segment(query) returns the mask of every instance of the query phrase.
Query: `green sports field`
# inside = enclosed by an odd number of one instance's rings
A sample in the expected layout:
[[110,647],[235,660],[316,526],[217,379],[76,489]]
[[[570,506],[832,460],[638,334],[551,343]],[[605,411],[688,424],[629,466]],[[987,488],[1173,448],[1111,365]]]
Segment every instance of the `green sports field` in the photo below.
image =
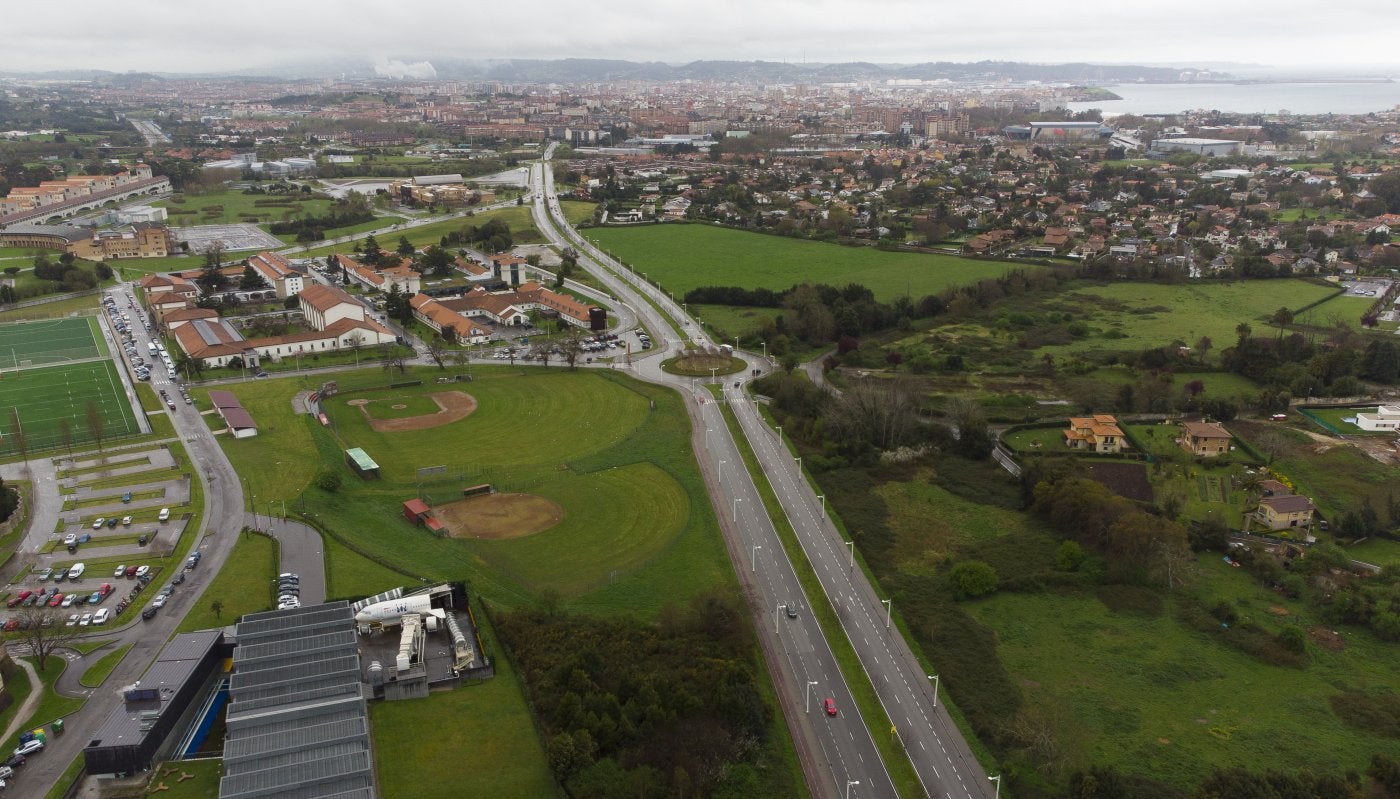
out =
[[1005,262],[972,260],[955,256],[881,251],[870,247],[854,247],[760,234],[698,224],[666,224],[621,228],[588,228],[582,233],[679,297],[685,292],[700,286],[732,286],[781,290],[803,282],[822,283],[839,286],[857,282],[871,289],[879,299],[887,301],[907,293],[916,299],[945,289],[1001,275],[1017,266]]
[[103,440],[136,434],[140,432],[113,362],[109,360],[95,360],[82,363],[5,371],[0,379],[0,429],[3,433],[0,456],[19,455],[15,424],[15,416],[24,435],[25,448],[32,452],[62,446],[61,421],[68,420],[72,443],[81,445],[95,441],[87,413],[88,400],[94,401],[101,423]]
[[0,325],[0,371],[12,370],[19,366],[40,366],[98,357],[106,352],[97,329],[97,322],[94,317],[84,316]]

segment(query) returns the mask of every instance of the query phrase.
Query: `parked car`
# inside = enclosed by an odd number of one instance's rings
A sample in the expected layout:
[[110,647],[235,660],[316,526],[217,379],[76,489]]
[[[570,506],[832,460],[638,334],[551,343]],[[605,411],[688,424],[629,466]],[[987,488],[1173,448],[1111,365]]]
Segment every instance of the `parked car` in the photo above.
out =
[[92,624],[96,625],[105,624],[110,619],[111,615],[110,609],[102,608],[97,611],[92,620]]
[[100,591],[95,591],[88,597],[87,604],[99,604],[106,596]]
[[110,517],[107,522],[107,526],[109,529],[113,529],[117,527],[119,523],[119,519],[116,517]]
[[119,565],[115,570],[113,574],[113,578],[119,578],[123,577],[126,573],[128,567],[125,565]]
[[78,622],[79,626],[89,626],[91,623],[93,617],[93,613],[84,613]]
[[48,580],[53,575],[54,569],[51,567],[47,567],[37,573],[37,579],[42,582]]
[[143,621],[148,621],[156,615],[158,611],[158,608],[154,606],[149,606],[141,611],[141,617]]
[[132,497],[132,493],[128,491],[123,494],[122,499],[122,503],[127,503],[131,502]]
[[72,565],[68,571],[68,578],[71,580],[76,580],[81,577],[85,570],[85,564],[80,562]]
[[61,604],[62,608],[68,608],[73,606],[78,598],[78,595],[71,593],[65,596]]
[[64,538],[62,543],[66,546],[71,546],[77,543],[77,535],[74,533],[68,533]]
[[12,608],[18,605],[34,593],[32,590],[23,590],[6,602],[8,607]]
[[185,572],[182,571],[175,574],[171,581],[171,586],[180,584],[184,581],[185,577]]
[[65,626],[74,626],[78,625],[81,615],[77,613],[70,615],[65,623]]
[[147,565],[140,565],[136,570],[134,576],[138,578],[146,576],[150,571],[150,567]]
[[59,607],[65,599],[65,595],[61,593],[54,593],[48,602],[48,607]]
[[6,632],[15,631],[19,626],[19,618],[12,617],[6,621],[1,629]]
[[152,609],[158,609],[164,606],[168,600],[168,595],[158,595],[149,607]]
[[148,538],[147,534],[141,534],[138,538],[138,545],[143,546],[147,544]]
[[45,742],[40,739],[36,738],[19,745],[14,751],[14,755],[18,755],[27,756],[44,748]]
[[104,517],[99,517],[92,523],[92,529],[96,530],[102,527],[106,520]]
[[[167,521],[170,517],[170,509],[167,507],[160,509],[158,516],[158,521],[163,522]],[[172,405],[173,408],[173,402]]]
[[121,523],[124,526],[129,526],[132,522],[132,517],[128,515],[122,518]]
[[135,577],[138,570],[138,566],[134,565],[126,566],[124,576],[129,579]]

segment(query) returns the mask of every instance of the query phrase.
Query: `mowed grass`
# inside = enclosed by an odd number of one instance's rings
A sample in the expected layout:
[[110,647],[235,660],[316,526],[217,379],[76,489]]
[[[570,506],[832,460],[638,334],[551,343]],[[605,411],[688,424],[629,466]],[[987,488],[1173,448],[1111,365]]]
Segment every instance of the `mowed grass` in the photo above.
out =
[[367,405],[362,406],[372,419],[391,419],[436,414],[441,409],[430,397],[419,395],[383,396],[376,394],[374,399],[370,400]]
[[97,688],[103,683],[134,644],[125,644],[103,655],[90,665],[80,678],[80,684],[90,688]]
[[18,415],[28,450],[32,452],[59,447],[62,441],[60,421],[67,419],[74,444],[85,444],[94,440],[87,414],[88,400],[94,401],[102,424],[104,441],[135,434],[139,429],[113,361],[103,360],[70,365],[60,365],[6,372],[0,380],[0,422],[5,434],[0,453],[7,455],[18,454],[11,407]]
[[14,308],[0,312],[0,322],[6,323],[19,321],[52,319],[66,317],[72,314],[82,314],[89,313],[99,305],[100,301],[98,294],[90,294],[45,302],[20,308]]
[[[186,632],[229,625],[244,614],[268,610],[272,607],[272,585],[278,573],[278,547],[276,541],[268,536],[252,533],[241,533],[229,558],[201,596],[197,604],[191,608],[178,627],[176,632]],[[221,610],[216,614],[212,605],[217,601]]]
[[0,325],[0,370],[12,370],[28,360],[32,366],[62,363],[73,360],[93,358],[105,353],[105,347],[99,348],[100,335],[97,330],[97,322],[94,317],[83,316]]
[[916,299],[951,287],[997,277],[1017,267],[1008,263],[967,259],[954,256],[888,252],[866,247],[853,247],[739,231],[699,224],[668,224],[621,228],[590,228],[586,236],[678,296],[699,286],[733,286],[782,290],[803,282],[824,283],[841,287],[855,282],[870,288],[878,298],[887,301],[907,293]]
[[1371,306],[1375,304],[1376,298],[1340,294],[1306,311],[1294,321],[1299,324],[1330,328],[1337,324],[1342,324],[1354,330],[1362,330],[1361,318]]
[[738,337],[748,338],[759,333],[765,320],[773,320],[784,313],[781,309],[773,308],[730,306],[700,304],[687,307],[691,315],[699,319],[702,325],[716,332],[716,338],[723,341]]
[[[1287,764],[1290,770],[1311,769],[1318,772],[1363,771],[1372,752],[1400,756],[1400,742],[1348,728],[1333,714],[1327,698],[1344,688],[1376,688],[1400,684],[1400,666],[1390,648],[1363,631],[1344,629],[1345,651],[1332,652],[1308,643],[1309,665],[1302,669],[1267,666],[1220,642],[1198,634],[1176,620],[1169,599],[1167,610],[1157,617],[1112,612],[1093,596],[1071,593],[1004,593],[966,605],[967,611],[996,634],[998,657],[1016,679],[1031,712],[1053,729],[1059,749],[1072,769],[1104,764],[1179,785],[1196,783],[1214,768],[1241,765],[1257,770]],[[1274,633],[1288,623],[1307,628],[1320,623],[1302,603],[1286,600],[1221,562],[1217,554],[1202,554],[1190,588],[1209,604],[1225,600],[1242,616]]]
[[575,226],[583,222],[592,220],[598,204],[589,201],[571,200],[564,200],[559,203],[567,221],[570,225]]

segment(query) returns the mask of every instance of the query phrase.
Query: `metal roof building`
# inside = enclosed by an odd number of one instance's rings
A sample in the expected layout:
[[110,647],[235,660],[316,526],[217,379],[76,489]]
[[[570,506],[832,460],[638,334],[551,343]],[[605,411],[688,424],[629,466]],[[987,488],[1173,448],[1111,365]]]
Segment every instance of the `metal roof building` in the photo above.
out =
[[246,615],[237,626],[224,753],[224,773],[220,786],[221,799],[376,799],[366,704],[361,687],[354,613],[348,602],[341,602]]
[[163,650],[138,682],[123,693],[124,702],[113,711],[93,735],[83,751],[86,771],[91,774],[130,774],[149,769],[155,761],[163,757],[166,741],[176,738],[172,733],[204,690],[213,686],[211,680],[228,653],[221,630],[205,630],[176,636]]

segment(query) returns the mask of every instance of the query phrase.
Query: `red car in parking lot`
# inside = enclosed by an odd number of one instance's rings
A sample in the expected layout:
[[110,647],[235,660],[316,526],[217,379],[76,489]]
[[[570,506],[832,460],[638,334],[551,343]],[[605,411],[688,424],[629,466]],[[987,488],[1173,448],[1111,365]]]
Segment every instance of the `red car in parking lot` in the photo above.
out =
[[11,608],[15,607],[28,598],[33,592],[29,590],[23,590],[7,601],[7,607]]
[[62,602],[64,598],[64,594],[56,592],[51,597],[48,602],[48,607],[58,607]]

